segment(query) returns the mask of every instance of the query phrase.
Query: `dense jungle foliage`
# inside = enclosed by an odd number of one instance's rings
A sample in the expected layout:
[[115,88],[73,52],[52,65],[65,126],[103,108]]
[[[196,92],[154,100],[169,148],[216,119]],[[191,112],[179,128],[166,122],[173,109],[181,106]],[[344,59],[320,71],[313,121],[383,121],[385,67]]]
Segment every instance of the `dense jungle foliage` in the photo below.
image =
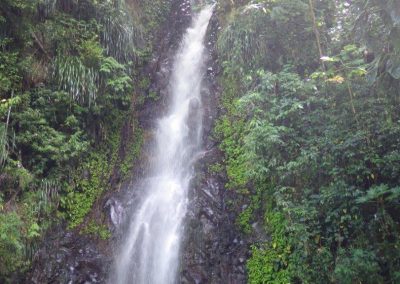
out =
[[[140,82],[139,69],[149,58],[156,29],[164,19],[169,9],[170,1],[68,0],[2,0],[0,4],[0,191],[0,283],[9,281],[9,276],[16,272],[22,273],[27,269],[44,233],[53,223],[65,220],[70,228],[76,228],[83,233],[94,234],[106,239],[109,235],[108,229],[96,220],[86,220],[87,215],[100,195],[111,186],[111,176],[123,178],[133,164],[134,157],[138,155],[142,141],[141,132],[131,114],[144,98],[141,91],[147,81]],[[120,130],[126,121],[135,130],[130,141],[121,141]],[[122,158],[117,154],[121,143],[127,144],[128,153]]]
[[[218,38],[218,53],[223,69],[221,84],[223,88],[222,106],[224,111],[215,128],[215,136],[225,154],[226,171],[229,179],[227,187],[240,193],[248,205],[239,216],[238,223],[246,233],[259,240],[253,244],[251,256],[247,263],[249,283],[400,283],[400,29],[400,2],[393,0],[285,0],[221,1],[218,12],[223,27]],[[261,223],[268,238],[255,230]]]
[[[227,172],[227,190],[235,190],[241,198],[228,203],[236,210],[241,210],[237,223],[253,242],[247,268],[249,283],[400,283],[400,1],[391,0],[219,0],[216,10],[221,26],[218,33],[217,52],[222,71],[219,82],[223,91],[220,103],[222,114],[215,126],[214,135],[225,155],[223,164],[213,165],[213,169]],[[133,114],[144,100],[149,80],[140,75],[140,69],[150,58],[157,28],[164,19],[170,7],[169,0],[0,0],[0,283],[8,283],[14,274],[26,272],[44,235],[55,222],[65,222],[70,229],[107,239],[111,234],[101,221],[90,219],[89,213],[102,194],[126,176],[140,150],[143,138]],[[135,131],[129,141],[122,141],[120,132],[126,122]],[[131,151],[122,157],[119,153],[123,143]]]

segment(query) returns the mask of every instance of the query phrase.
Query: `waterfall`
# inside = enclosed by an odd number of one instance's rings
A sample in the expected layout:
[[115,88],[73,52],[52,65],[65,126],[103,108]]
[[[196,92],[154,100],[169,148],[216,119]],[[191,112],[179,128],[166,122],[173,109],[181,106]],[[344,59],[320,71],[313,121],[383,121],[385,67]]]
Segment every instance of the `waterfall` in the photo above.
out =
[[120,252],[116,258],[114,276],[112,283],[139,283],[160,284],[177,283],[177,273],[179,266],[180,247],[183,231],[183,221],[187,210],[189,185],[193,174],[193,164],[201,149],[202,120],[201,89],[204,68],[205,48],[203,43],[207,28],[212,12],[212,6],[205,6],[193,20],[192,25],[187,30],[175,58],[170,83],[171,100],[168,114],[159,120],[155,139],[156,145],[153,154],[155,158],[148,177],[143,181],[142,197],[136,208]]

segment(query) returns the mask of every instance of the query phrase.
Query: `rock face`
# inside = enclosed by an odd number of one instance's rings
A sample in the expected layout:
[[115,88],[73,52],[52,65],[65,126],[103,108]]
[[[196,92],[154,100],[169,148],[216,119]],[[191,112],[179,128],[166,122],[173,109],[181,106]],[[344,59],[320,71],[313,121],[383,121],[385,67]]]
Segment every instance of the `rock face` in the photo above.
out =
[[46,283],[106,283],[111,259],[104,253],[102,253],[97,243],[90,239],[80,235],[76,235],[72,232],[65,232],[64,228],[61,226],[53,229],[55,229],[47,239],[45,244],[38,253],[34,263],[33,271],[26,283],[35,283],[39,284]]
[[245,270],[245,264],[247,249],[242,237],[235,227],[235,214],[228,214],[225,204],[227,197],[218,177],[206,176],[202,177],[199,185],[193,190],[186,228],[186,241],[184,245],[182,260],[182,268],[181,283],[246,283]]
[[240,233],[235,223],[237,214],[234,210],[228,208],[227,204],[229,200],[235,200],[235,192],[226,190],[224,186],[227,178],[221,173],[210,172],[209,166],[221,162],[223,155],[217,147],[218,141],[214,141],[211,134],[215,120],[220,114],[218,107],[218,97],[221,92],[216,81],[220,69],[215,50],[216,37],[219,25],[215,15],[210,22],[207,40],[207,44],[209,52],[209,57],[205,79],[207,88],[203,92],[204,119],[203,126],[203,137],[205,152],[203,156],[196,165],[196,176],[193,181],[192,190],[190,194],[190,203],[186,223],[186,232],[182,258],[180,283],[246,283],[245,266],[248,250],[245,236]]
[[156,44],[156,48],[151,61],[144,69],[141,75],[144,78],[149,78],[151,83],[148,90],[146,90],[147,94],[156,94],[158,99],[156,100],[147,100],[141,108],[138,115],[141,126],[145,129],[150,131],[155,128],[154,124],[157,118],[161,116],[164,110],[169,97],[168,93],[170,89],[169,85],[173,60],[185,30],[190,23],[191,19],[191,5],[189,0],[175,0],[172,5],[170,18],[161,32],[158,40]]

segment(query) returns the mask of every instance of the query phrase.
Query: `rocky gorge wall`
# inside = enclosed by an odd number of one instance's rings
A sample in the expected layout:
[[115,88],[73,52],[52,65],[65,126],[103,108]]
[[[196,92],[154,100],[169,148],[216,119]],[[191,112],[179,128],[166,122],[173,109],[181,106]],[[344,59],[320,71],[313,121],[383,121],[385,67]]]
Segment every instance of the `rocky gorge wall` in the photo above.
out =
[[[178,0],[173,1],[171,11],[167,21],[159,33],[154,53],[150,61],[140,72],[140,77],[150,80],[149,86],[141,90],[146,98],[153,94],[157,95],[155,99],[147,99],[141,104],[133,103],[133,114],[137,119],[143,132],[144,144],[140,157],[136,162],[129,179],[122,184],[116,176],[112,187],[95,205],[89,218],[101,218],[103,223],[107,225],[113,236],[107,240],[102,240],[96,237],[80,234],[78,230],[67,230],[65,225],[61,224],[53,228],[46,237],[42,247],[36,254],[32,271],[28,275],[26,283],[102,283],[106,283],[113,261],[113,256],[119,245],[132,213],[129,208],[133,208],[138,198],[135,188],[140,187],[140,181],[147,169],[149,158],[149,150],[152,145],[156,119],[163,113],[168,96],[168,85],[174,56],[184,32],[191,20],[193,1]],[[180,283],[246,283],[245,263],[248,252],[246,237],[238,229],[236,225],[237,212],[234,208],[227,206],[229,202],[236,199],[235,192],[225,190],[226,177],[223,173],[210,170],[211,166],[222,162],[223,156],[212,134],[215,121],[220,114],[219,102],[220,88],[218,84],[218,77],[221,71],[215,49],[219,26],[218,18],[215,14],[210,22],[206,45],[209,53],[205,78],[207,87],[202,90],[203,103],[205,107],[203,140],[204,144],[204,152],[196,167],[196,174],[190,194],[190,203],[187,216],[185,240],[182,249]],[[128,122],[121,131],[121,135],[127,142],[139,129]],[[124,155],[126,146],[122,140],[120,154]]]
[[181,283],[246,283],[245,262],[247,258],[248,246],[246,239],[236,224],[237,212],[228,205],[231,201],[237,199],[236,193],[225,188],[227,177],[223,172],[211,170],[214,165],[223,164],[224,155],[218,147],[219,143],[213,136],[213,129],[216,121],[221,114],[220,102],[221,88],[218,83],[218,79],[222,71],[217,56],[216,43],[220,26],[216,12],[210,22],[206,43],[209,55],[208,59],[203,94],[204,115],[203,128],[204,154],[196,166],[196,174],[190,194],[190,204],[188,208],[185,239],[182,258]]

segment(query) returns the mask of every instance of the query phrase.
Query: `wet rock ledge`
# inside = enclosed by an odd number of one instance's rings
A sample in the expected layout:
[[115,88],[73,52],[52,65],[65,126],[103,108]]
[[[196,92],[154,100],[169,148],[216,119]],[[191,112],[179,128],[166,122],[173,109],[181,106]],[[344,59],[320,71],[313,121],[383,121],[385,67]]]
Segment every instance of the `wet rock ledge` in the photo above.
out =
[[217,81],[221,71],[215,49],[219,26],[218,19],[215,14],[211,20],[206,41],[209,55],[205,79],[207,88],[203,90],[203,104],[205,108],[203,141],[205,149],[203,156],[195,166],[196,174],[190,194],[190,201],[186,224],[186,231],[181,264],[181,272],[180,283],[187,283],[237,284],[246,283],[245,262],[248,256],[248,245],[245,237],[238,229],[236,222],[237,212],[226,205],[232,200],[238,200],[235,192],[227,190],[225,186],[227,179],[223,173],[217,173],[210,171],[210,166],[218,163],[222,164],[223,154],[218,147],[218,142],[212,139],[212,130],[216,120],[221,113],[218,107],[221,91]]

